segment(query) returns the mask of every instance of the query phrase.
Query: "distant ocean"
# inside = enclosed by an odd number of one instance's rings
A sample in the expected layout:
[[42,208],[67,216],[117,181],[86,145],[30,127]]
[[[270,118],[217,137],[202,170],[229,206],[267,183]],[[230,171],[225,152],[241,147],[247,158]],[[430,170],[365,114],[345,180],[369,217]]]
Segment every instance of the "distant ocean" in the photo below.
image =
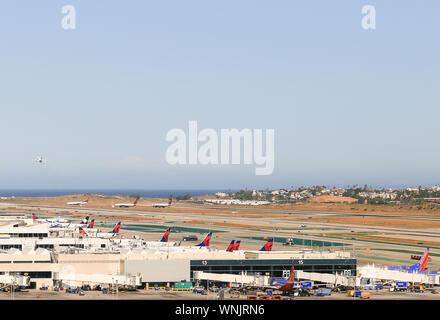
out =
[[54,190],[37,190],[0,190],[0,196],[5,197],[9,197],[13,196],[18,197],[50,197],[67,195],[88,193],[92,194],[113,195],[138,195],[142,197],[157,198],[167,198],[171,195],[174,197],[179,196],[183,196],[187,194],[191,196],[199,196],[209,194],[213,194],[217,192],[235,192],[239,190],[166,190],[127,190],[129,189],[121,190],[90,189],[78,190],[79,189]]

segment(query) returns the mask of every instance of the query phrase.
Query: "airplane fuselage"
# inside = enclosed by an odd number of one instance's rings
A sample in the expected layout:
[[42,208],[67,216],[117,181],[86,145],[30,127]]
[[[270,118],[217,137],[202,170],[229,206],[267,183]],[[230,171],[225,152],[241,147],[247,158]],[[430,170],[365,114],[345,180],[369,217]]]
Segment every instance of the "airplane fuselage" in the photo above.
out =
[[153,204],[152,206],[156,208],[165,208],[170,206],[170,204]]

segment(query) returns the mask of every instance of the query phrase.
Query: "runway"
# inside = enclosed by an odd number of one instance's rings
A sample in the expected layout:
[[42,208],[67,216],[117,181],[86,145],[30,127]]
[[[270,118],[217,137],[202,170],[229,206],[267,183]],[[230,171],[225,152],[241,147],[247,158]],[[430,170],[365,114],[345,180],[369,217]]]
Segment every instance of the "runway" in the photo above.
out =
[[[137,210],[124,209],[79,207],[9,203],[0,203],[0,207],[34,210],[45,210],[52,215],[68,215],[70,220],[79,219],[78,214],[90,215],[98,219],[102,216],[105,221],[112,220],[123,220],[122,231],[125,225],[133,224],[142,225],[173,226],[191,228],[195,230],[221,230],[222,234],[214,234],[213,245],[219,248],[226,245],[231,239],[243,239],[245,248],[254,250],[260,247],[264,241],[251,238],[263,239],[269,237],[276,237],[275,250],[297,250],[298,246],[291,248],[283,246],[278,241],[291,237],[307,243],[311,241],[318,247],[325,243],[335,243],[322,249],[337,248],[337,244],[343,244],[339,249],[352,251],[362,263],[377,262],[393,265],[398,261],[404,261],[412,263],[407,252],[418,254],[425,248],[424,241],[436,242],[440,235],[440,230],[432,229],[409,228],[335,223],[310,221],[309,217],[335,216],[344,217],[361,216],[391,219],[402,219],[436,221],[440,220],[436,217],[417,217],[405,215],[366,214],[304,211],[298,211],[279,209],[190,206],[175,206],[157,210],[148,210],[146,205],[138,205]],[[440,266],[440,240],[438,245],[431,246],[433,255],[431,264]],[[272,213],[281,213],[289,216],[241,216],[245,212]],[[140,232],[147,239],[154,240],[158,233]],[[173,212],[174,209],[201,210],[206,212]],[[183,232],[179,234],[172,234],[178,241],[190,232]],[[131,221],[137,217],[157,219],[149,221]],[[134,234],[138,231],[130,231],[129,235]],[[238,214],[231,213],[236,210]],[[405,243],[411,241],[415,244]]]

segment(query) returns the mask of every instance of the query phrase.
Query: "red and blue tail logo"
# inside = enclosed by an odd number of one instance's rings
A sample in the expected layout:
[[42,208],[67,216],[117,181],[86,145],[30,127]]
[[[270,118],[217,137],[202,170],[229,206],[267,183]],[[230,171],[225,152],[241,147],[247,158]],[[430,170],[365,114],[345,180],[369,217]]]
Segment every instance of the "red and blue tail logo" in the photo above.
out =
[[92,229],[94,225],[94,219],[92,219],[89,224],[88,228],[91,228]]
[[261,251],[271,251],[273,246],[273,238],[270,238],[266,243],[260,250]]
[[108,232],[111,233],[118,234],[120,230],[121,221],[120,223],[119,221],[112,231]]
[[195,246],[204,247],[209,247],[211,238],[212,236],[212,232],[209,232],[205,239],[199,244]]
[[239,250],[240,244],[241,241],[239,240],[238,239],[235,243],[233,250],[233,251],[238,250]]
[[168,228],[160,241],[161,242],[168,242],[168,238],[171,231],[171,228]]
[[229,252],[233,252],[235,246],[235,242],[233,239],[227,248],[226,251]]
[[38,219],[37,215],[34,213],[32,215],[33,220],[34,220]]
[[138,199],[136,199],[133,204],[136,205],[138,203]]
[[79,233],[87,235],[87,233],[81,228],[83,227],[79,227]]

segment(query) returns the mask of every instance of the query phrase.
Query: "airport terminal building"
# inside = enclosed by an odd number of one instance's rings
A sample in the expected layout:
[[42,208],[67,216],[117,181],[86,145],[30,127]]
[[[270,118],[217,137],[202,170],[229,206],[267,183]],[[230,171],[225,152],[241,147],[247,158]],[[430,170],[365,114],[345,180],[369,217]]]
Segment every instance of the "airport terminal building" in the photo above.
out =
[[75,232],[62,233],[60,227],[54,232],[48,223],[37,223],[18,217],[7,217],[21,221],[0,225],[0,275],[27,276],[30,280],[30,288],[61,285],[80,286],[85,284],[106,285],[114,284],[141,287],[151,286],[155,284],[172,286],[178,282],[194,282],[194,273],[199,272],[232,275],[244,274],[271,277],[285,277],[290,271],[293,263],[295,269],[308,272],[341,274],[352,276],[356,275],[356,261],[348,251],[314,251],[307,249],[292,251],[273,251],[269,252],[240,250],[232,252],[211,249],[207,247],[178,246],[171,243],[145,241],[141,239],[106,238],[92,235],[84,237]]
[[43,248],[39,248],[33,252],[23,252],[12,247],[8,252],[0,255],[0,274],[12,273],[22,275],[28,275],[31,279],[31,287],[52,286],[57,279],[73,286],[87,284],[107,284],[114,283],[112,279],[116,276],[124,277],[119,283],[130,283],[140,287],[150,286],[155,284],[172,286],[176,282],[194,282],[194,271],[225,274],[239,274],[243,273],[273,277],[283,277],[291,270],[292,262],[296,270],[327,273],[337,273],[347,275],[356,275],[356,260],[349,257],[349,253],[337,252],[270,252],[262,255],[256,251],[235,252],[183,249],[171,253],[155,249],[144,249],[140,252],[132,251],[128,253],[115,252],[99,253],[69,253],[57,254]]

